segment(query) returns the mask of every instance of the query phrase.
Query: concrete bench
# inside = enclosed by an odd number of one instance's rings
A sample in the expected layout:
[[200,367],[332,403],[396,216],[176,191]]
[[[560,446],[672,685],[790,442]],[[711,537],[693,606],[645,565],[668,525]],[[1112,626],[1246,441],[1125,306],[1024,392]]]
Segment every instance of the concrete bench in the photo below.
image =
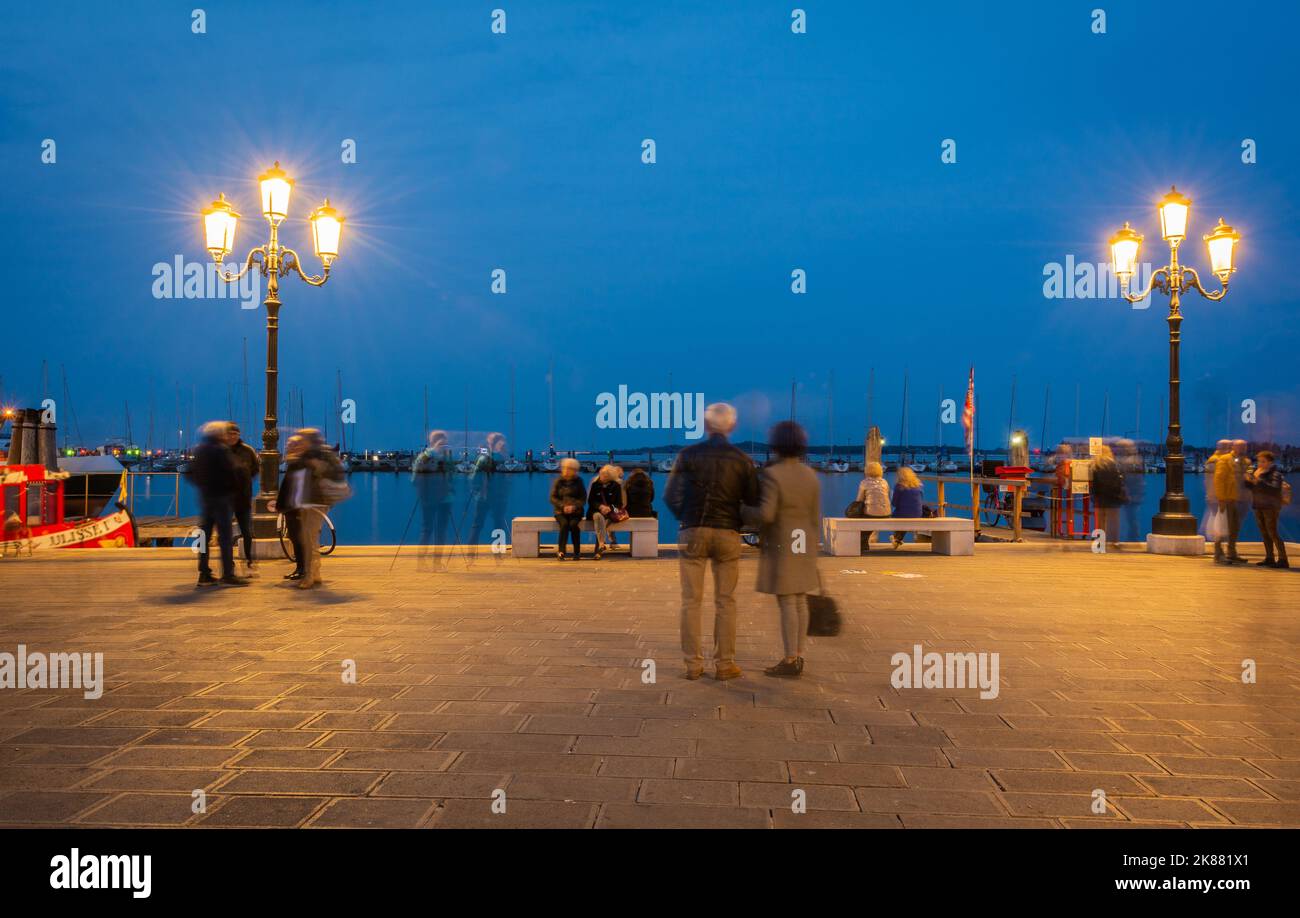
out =
[[928,518],[823,518],[823,545],[829,554],[839,557],[861,555],[860,535],[864,532],[901,531],[931,533],[932,552],[945,555],[974,555],[973,520],[953,517],[932,517]]
[[[539,537],[541,533],[558,533],[559,529],[554,517],[515,517],[512,521],[511,541],[513,556],[521,558],[535,558],[539,556]],[[639,517],[608,525],[611,532],[631,531],[631,556],[635,558],[658,558],[658,518],[649,517],[643,518]],[[585,532],[595,531],[592,521],[584,520],[580,527]]]

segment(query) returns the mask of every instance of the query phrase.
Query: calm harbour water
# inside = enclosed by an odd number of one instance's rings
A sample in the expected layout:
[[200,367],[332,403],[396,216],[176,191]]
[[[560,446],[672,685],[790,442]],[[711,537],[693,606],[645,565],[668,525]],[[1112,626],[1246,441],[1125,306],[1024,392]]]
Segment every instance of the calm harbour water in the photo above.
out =
[[[357,472],[348,476],[355,496],[329,511],[341,544],[391,544],[419,542],[421,520],[416,491],[409,472]],[[499,525],[508,532],[511,516],[543,516],[551,513],[548,497],[553,475],[545,473],[501,474],[503,520],[498,522],[489,514],[477,541],[490,543],[492,530]],[[1146,475],[1141,479],[1142,495],[1132,515],[1138,525],[1134,529],[1127,514],[1122,515],[1123,540],[1144,539],[1164,488],[1164,475]],[[823,515],[840,516],[855,497],[861,473],[820,473]],[[475,513],[466,475],[451,475],[452,524],[449,537],[462,545],[469,537]],[[165,487],[159,481],[150,496],[144,487],[137,488],[136,513],[141,515],[169,513],[175,489],[168,479]],[[677,523],[661,500],[668,473],[652,473],[660,522],[660,542],[671,543],[677,536]],[[1199,518],[1205,506],[1204,475],[1188,475],[1185,485],[1193,511]],[[1281,527],[1284,538],[1300,540],[1300,505],[1292,504],[1284,509]],[[960,476],[951,476],[945,495],[948,502],[969,503],[969,489]],[[1258,542],[1259,536],[1252,514],[1244,515],[1241,540]],[[192,489],[182,484],[182,515],[197,513]],[[925,501],[931,505],[937,503],[936,483],[925,482]],[[950,515],[969,515],[967,510],[950,510]],[[1293,488],[1300,482],[1300,475],[1290,475]],[[584,482],[589,484],[591,475],[583,474]]]

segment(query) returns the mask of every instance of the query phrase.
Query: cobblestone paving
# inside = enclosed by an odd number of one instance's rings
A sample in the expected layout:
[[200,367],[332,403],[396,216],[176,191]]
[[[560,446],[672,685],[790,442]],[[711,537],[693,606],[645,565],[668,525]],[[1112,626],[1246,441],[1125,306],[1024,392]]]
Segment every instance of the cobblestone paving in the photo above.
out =
[[[741,562],[739,681],[684,680],[677,639],[678,587],[675,559],[586,561],[455,559],[448,574],[421,570],[405,555],[390,572],[391,549],[342,549],[324,562],[326,589],[299,592],[280,581],[288,565],[268,562],[251,588],[194,590],[191,555],[178,548],[105,555],[70,552],[30,561],[0,561],[0,652],[102,651],[106,673],[103,697],[91,701],[79,690],[0,690],[0,826],[618,827],[1300,826],[1300,579],[1292,572],[1217,567],[1207,560],[980,545],[974,558],[938,558],[912,548],[855,559],[820,559],[826,583],[847,616],[842,636],[812,640],[802,680],[766,679],[760,669],[780,656],[775,601],[753,591],[755,560]],[[893,689],[891,657],[918,644],[928,652],[999,653],[999,696],[982,701],[978,689]],[[1242,682],[1246,660],[1254,661],[1256,682]],[[342,678],[347,660],[356,662],[355,684]],[[644,682],[646,660],[655,661],[655,681]]]

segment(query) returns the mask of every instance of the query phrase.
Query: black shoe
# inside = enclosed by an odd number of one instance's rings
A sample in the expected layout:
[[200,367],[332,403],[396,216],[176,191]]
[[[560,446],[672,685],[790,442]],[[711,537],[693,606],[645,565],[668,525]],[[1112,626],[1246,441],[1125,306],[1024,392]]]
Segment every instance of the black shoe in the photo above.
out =
[[201,587],[206,586],[211,586],[217,584],[217,579],[213,577],[211,573],[205,572],[199,575],[197,586]]
[[774,665],[769,667],[764,670],[765,675],[773,677],[798,677],[802,671],[802,660],[797,658],[794,662],[783,660]]
[[231,574],[232,575],[225,575],[220,579],[219,583],[226,586],[236,586],[241,587],[248,586],[250,582],[248,579]]
[[1276,563],[1272,558],[1267,559],[1255,562],[1256,566],[1268,567],[1272,567],[1276,566]]
[[283,579],[291,581],[300,580],[303,576],[303,572],[300,570],[296,570],[284,576]]
[[1229,564],[1240,565],[1245,565],[1249,564],[1248,560],[1239,556],[1231,556],[1228,560]]
[[1284,559],[1276,562],[1272,565],[1275,569],[1290,569],[1289,561]]

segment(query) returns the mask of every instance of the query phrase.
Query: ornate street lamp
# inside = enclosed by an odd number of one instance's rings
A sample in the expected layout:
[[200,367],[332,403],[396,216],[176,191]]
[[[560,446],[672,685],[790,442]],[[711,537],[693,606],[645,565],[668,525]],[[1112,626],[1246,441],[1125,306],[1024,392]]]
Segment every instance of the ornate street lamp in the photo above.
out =
[[1226,295],[1230,276],[1235,270],[1235,248],[1241,237],[1221,219],[1210,235],[1204,236],[1211,263],[1211,269],[1222,285],[1219,291],[1211,292],[1204,289],[1196,269],[1179,264],[1179,246],[1186,238],[1192,202],[1173,188],[1158,204],[1162,235],[1170,248],[1170,263],[1155,270],[1141,293],[1129,294],[1129,283],[1136,272],[1138,253],[1144,238],[1126,223],[1110,240],[1113,268],[1120,282],[1126,300],[1136,304],[1156,290],[1170,297],[1169,328],[1169,424],[1166,445],[1166,481],[1159,512],[1152,520],[1152,531],[1147,540],[1149,551],[1166,554],[1202,554],[1205,540],[1197,534],[1197,522],[1184,491],[1184,463],[1179,401],[1180,381],[1179,354],[1181,321],[1180,302],[1183,291],[1193,289],[1211,301],[1221,300]]
[[[309,221],[314,249],[323,266],[321,275],[309,275],[303,270],[298,253],[278,241],[279,227],[287,217],[294,183],[277,162],[258,178],[262,212],[270,227],[269,241],[251,250],[238,273],[219,271],[220,278],[228,283],[236,282],[256,266],[268,283],[264,303],[267,313],[266,405],[260,457],[260,491],[255,507],[254,523],[254,554],[262,557],[261,547],[278,540],[276,515],[267,509],[277,490],[280,459],[277,410],[278,394],[278,314],[281,303],[278,297],[279,279],[293,271],[309,285],[320,286],[328,281],[332,263],[338,256],[344,218],[326,201],[309,215]],[[220,265],[232,251],[239,216],[222,194],[202,214],[206,246],[214,261]]]

